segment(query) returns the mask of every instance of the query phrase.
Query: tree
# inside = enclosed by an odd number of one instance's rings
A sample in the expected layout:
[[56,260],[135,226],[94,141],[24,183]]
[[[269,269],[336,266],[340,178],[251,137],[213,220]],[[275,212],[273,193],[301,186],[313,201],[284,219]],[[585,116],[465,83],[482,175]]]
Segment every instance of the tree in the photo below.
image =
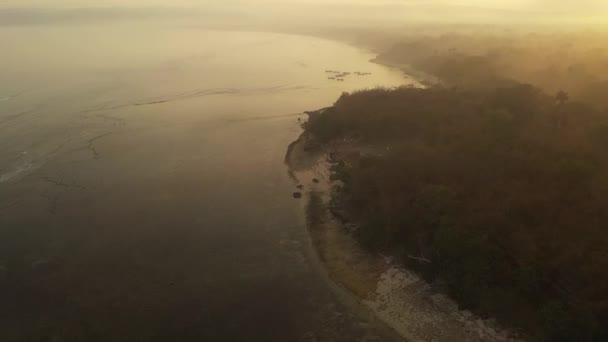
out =
[[569,96],[568,93],[562,90],[561,90],[556,94],[555,99],[558,105],[562,106],[569,100]]
[[556,128],[560,128],[565,120],[563,116],[562,110],[560,110],[569,99],[569,97],[568,93],[562,90],[560,90],[555,96],[555,100],[558,106],[556,111],[554,121],[555,119],[554,124]]

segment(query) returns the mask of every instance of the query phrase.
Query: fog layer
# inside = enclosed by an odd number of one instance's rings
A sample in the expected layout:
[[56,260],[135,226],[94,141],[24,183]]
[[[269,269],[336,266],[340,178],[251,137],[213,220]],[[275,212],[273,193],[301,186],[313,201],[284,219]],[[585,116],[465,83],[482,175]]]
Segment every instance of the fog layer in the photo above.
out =
[[178,17],[195,21],[199,24],[218,25],[298,25],[397,25],[409,23],[513,23],[569,25],[601,25],[608,15],[608,5],[605,1],[595,0],[571,1],[523,0],[506,1],[476,0],[383,0],[379,1],[363,0],[341,0],[319,1],[290,0],[286,1],[268,0],[230,0],[222,1],[192,0],[165,1],[153,0],[106,1],[62,0],[52,2],[40,0],[8,0],[0,4],[0,25],[12,25],[56,22],[87,21],[141,17]]

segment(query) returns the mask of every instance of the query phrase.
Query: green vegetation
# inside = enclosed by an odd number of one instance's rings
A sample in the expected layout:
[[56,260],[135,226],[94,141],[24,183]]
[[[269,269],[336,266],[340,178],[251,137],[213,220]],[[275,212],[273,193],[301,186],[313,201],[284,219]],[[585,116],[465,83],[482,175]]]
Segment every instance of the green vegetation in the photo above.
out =
[[306,128],[311,135],[334,150],[334,178],[344,183],[336,193],[336,199],[359,225],[356,235],[369,248],[391,253],[443,288],[464,307],[484,316],[493,316],[539,341],[608,341],[608,178],[608,115],[582,103],[571,102],[565,92],[551,96],[532,86],[510,83],[490,88],[418,88],[378,89],[343,95],[332,108],[311,116]]

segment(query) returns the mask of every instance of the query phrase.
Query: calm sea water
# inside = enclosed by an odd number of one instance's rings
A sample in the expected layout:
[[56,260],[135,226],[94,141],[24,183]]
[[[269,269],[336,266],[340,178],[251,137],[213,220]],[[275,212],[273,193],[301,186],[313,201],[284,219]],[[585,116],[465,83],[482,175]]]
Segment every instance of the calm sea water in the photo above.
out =
[[[2,46],[0,89],[0,341],[342,341],[387,339],[383,329],[342,303],[319,272],[311,255],[301,203],[291,197],[295,187],[282,164],[287,145],[298,137],[300,112],[331,105],[343,91],[378,86],[395,86],[408,82],[400,72],[367,62],[374,55],[347,45],[316,38],[269,33],[207,31],[193,28],[159,28],[116,25],[110,28],[93,26],[9,27],[0,28]],[[368,76],[348,75],[343,82],[328,79],[327,70],[371,72]]]

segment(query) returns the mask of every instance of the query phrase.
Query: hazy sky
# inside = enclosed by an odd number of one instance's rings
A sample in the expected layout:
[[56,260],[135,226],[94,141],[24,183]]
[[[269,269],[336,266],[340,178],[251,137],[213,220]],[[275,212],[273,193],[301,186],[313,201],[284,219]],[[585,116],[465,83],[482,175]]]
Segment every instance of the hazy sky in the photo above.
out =
[[450,21],[473,21],[538,20],[556,19],[561,20],[599,20],[608,19],[608,0],[169,0],[0,0],[0,10],[13,12],[9,15],[0,16],[0,26],[4,17],[16,22],[14,11],[41,11],[75,9],[93,11],[105,10],[104,15],[108,16],[107,10],[118,11],[147,11],[160,14],[164,11],[171,13],[185,12],[207,14],[218,13],[241,16],[267,16],[271,18],[302,18],[307,16],[312,20],[322,18],[336,20],[359,20],[363,22],[369,22],[425,20]]
[[598,9],[607,10],[608,6],[606,0],[170,0],[89,0],[4,0],[0,3],[0,7],[42,7],[49,8],[82,7],[106,7],[110,6],[137,7],[162,6],[166,7],[181,6],[195,7],[216,6],[221,4],[238,5],[266,5],[270,4],[283,5],[287,4],[300,5],[308,5],[315,4],[319,5],[334,4],[350,5],[354,6],[367,5],[381,6],[389,4],[414,5],[431,5],[447,7],[460,6],[470,6],[484,8],[507,9],[513,9],[525,11],[569,11],[574,10],[578,12],[584,11],[591,12]]

